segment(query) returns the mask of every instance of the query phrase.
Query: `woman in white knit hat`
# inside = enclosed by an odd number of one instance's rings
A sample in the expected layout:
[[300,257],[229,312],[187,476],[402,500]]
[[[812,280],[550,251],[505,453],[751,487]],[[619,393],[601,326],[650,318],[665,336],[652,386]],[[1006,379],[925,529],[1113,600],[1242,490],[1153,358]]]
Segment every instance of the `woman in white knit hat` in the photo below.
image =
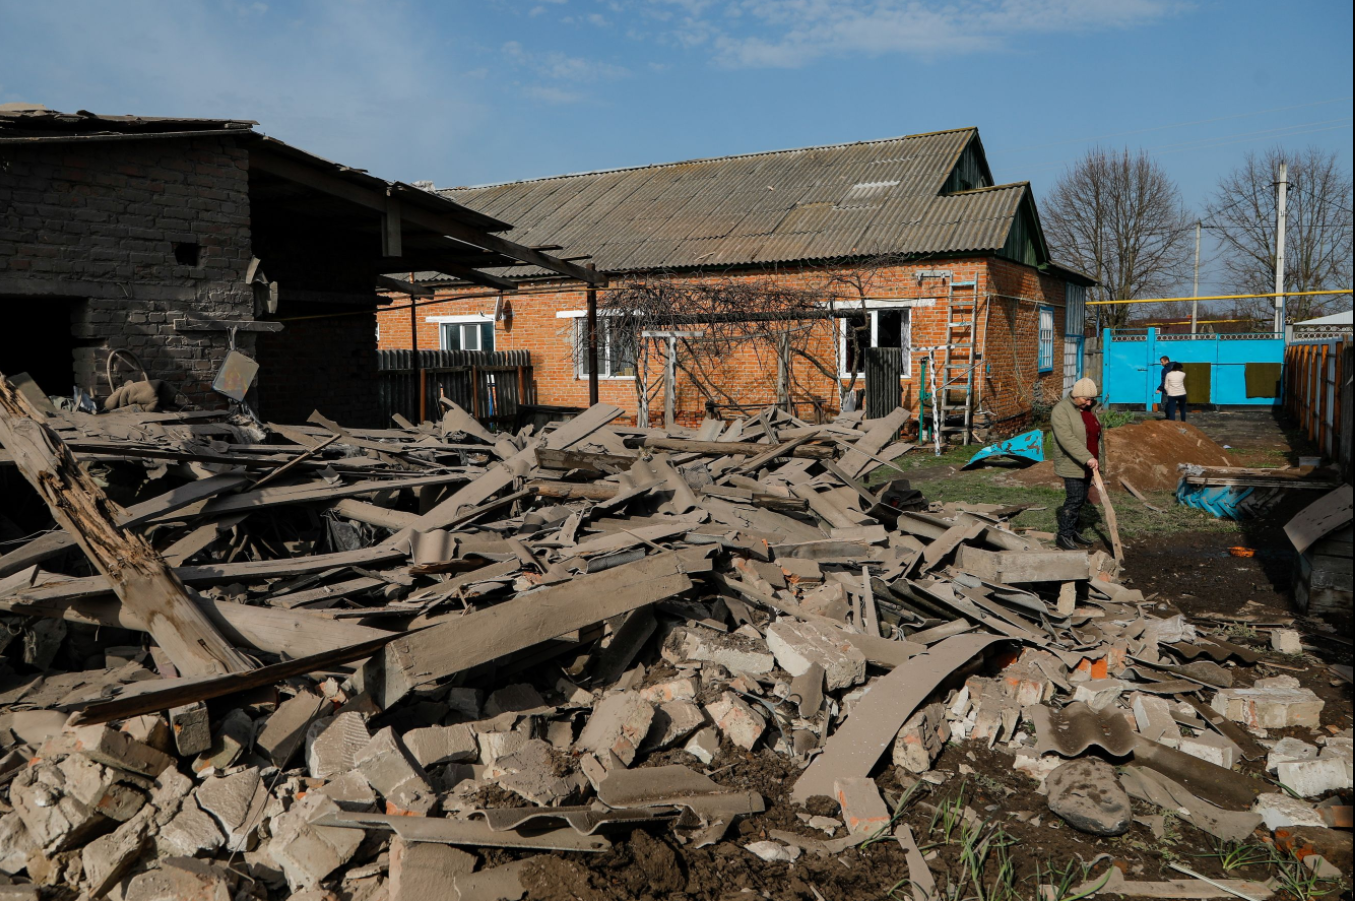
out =
[[1054,470],[1064,480],[1066,500],[1058,512],[1058,536],[1056,542],[1061,549],[1072,550],[1094,544],[1078,532],[1077,527],[1082,509],[1087,500],[1093,471],[1099,468],[1101,424],[1094,411],[1099,390],[1094,381],[1085,377],[1075,383],[1070,394],[1055,405],[1051,413],[1051,424],[1054,435]]

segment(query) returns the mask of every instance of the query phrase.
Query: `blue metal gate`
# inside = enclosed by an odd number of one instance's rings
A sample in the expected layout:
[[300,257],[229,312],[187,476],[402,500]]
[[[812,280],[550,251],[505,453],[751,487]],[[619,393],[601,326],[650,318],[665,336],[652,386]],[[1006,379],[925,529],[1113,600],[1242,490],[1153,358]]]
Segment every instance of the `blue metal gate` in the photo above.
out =
[[[1161,399],[1156,391],[1160,382],[1160,356],[1186,365],[1188,389],[1194,379],[1197,383],[1191,390],[1192,404],[1197,396],[1207,396],[1207,403],[1229,406],[1272,406],[1279,403],[1281,376],[1285,347],[1284,334],[1258,333],[1188,334],[1162,334],[1155,328],[1141,329],[1108,329],[1104,332],[1103,395],[1105,403],[1143,405],[1148,410]],[[1198,380],[1207,378],[1207,394]]]

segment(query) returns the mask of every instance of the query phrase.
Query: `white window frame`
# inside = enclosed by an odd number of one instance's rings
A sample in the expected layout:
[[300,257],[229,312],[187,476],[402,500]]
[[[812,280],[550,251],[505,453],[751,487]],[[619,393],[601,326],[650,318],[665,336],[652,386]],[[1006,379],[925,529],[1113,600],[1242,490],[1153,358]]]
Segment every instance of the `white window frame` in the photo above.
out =
[[[1054,368],[1054,345],[1055,337],[1054,306],[1042,305],[1038,307],[1037,334],[1037,373],[1044,374],[1052,372]],[[1046,317],[1048,324],[1046,328]]]
[[[599,321],[599,380],[620,381],[634,381],[636,375],[611,375],[611,329],[604,325],[606,317],[626,315],[622,310],[599,310],[597,314]],[[576,380],[586,380],[590,377],[587,371],[586,346],[579,338],[578,329],[587,325],[578,321],[587,317],[587,310],[557,311],[556,318],[573,320],[571,324],[571,351],[574,356],[574,371]],[[638,346],[635,364],[638,368]],[[576,352],[575,348],[582,348],[583,353]]]
[[[847,316],[863,313],[867,316],[870,324],[870,347],[878,347],[879,329],[879,311],[907,311],[907,316],[900,339],[900,344],[906,351],[904,355],[904,371],[900,380],[909,380],[912,375],[912,307],[925,304],[919,302],[899,303],[868,301],[864,311],[857,305],[844,306],[841,311],[842,315],[835,319],[838,335],[839,379],[853,379],[853,373],[846,369],[848,339]],[[854,374],[858,378],[864,378],[866,374],[862,371]]]
[[[487,322],[494,323],[496,318],[491,314],[462,314],[458,315],[439,315],[426,317],[425,322],[438,324],[439,348],[443,350],[450,350],[446,345],[446,331],[444,326],[451,324],[458,324],[463,326],[472,324],[476,325],[476,331],[477,343],[479,339],[479,325]],[[466,349],[463,330],[462,349]],[[495,343],[497,347],[497,338],[494,338]],[[484,348],[477,348],[477,350],[484,350]],[[490,347],[491,352],[495,349]]]

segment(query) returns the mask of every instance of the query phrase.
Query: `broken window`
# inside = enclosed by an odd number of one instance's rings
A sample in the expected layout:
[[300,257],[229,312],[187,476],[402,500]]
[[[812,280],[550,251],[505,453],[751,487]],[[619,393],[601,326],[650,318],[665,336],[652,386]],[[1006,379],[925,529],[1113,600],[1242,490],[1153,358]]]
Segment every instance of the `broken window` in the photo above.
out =
[[[597,340],[598,378],[630,378],[636,375],[636,340],[633,332],[610,317],[599,317],[597,321],[598,334]],[[589,377],[588,354],[588,322],[586,317],[574,318],[575,378],[583,379]]]
[[[873,347],[911,348],[911,308],[899,307],[852,313],[838,318],[841,368],[840,376],[850,378],[854,372],[859,377],[864,377],[864,349]],[[911,376],[911,355],[906,352],[903,356],[903,374],[905,378]]]

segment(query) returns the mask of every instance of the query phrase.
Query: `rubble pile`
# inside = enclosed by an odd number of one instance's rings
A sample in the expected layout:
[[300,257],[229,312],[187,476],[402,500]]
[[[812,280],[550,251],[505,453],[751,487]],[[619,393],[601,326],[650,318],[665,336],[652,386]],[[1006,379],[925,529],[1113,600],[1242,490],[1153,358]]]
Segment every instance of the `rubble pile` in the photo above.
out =
[[[122,505],[98,502],[124,532],[144,535],[206,621],[247,664],[203,669],[171,641],[178,626],[133,610],[137,588],[116,565],[91,569],[84,539],[64,528],[38,536],[0,556],[0,596],[11,665],[0,677],[1,871],[6,899],[58,884],[119,901],[201,898],[381,899],[522,898],[532,862],[552,852],[602,853],[641,827],[693,848],[731,840],[766,862],[828,855],[889,835],[904,846],[915,885],[935,884],[907,826],[895,826],[901,798],[881,794],[883,772],[900,786],[943,782],[934,762],[949,742],[982,743],[1043,784],[1051,814],[1093,836],[1124,833],[1141,801],[1230,841],[1264,827],[1333,825],[1343,808],[1314,800],[1351,787],[1352,737],[1322,728],[1323,701],[1286,675],[1234,684],[1256,653],[1198,632],[1185,618],[1118,582],[1119,564],[1104,552],[1052,550],[1051,537],[1011,527],[1021,507],[928,503],[890,468],[903,415],[809,425],[780,412],[671,432],[620,425],[619,409],[601,403],[564,424],[493,435],[452,404],[440,422],[378,430],[345,429],[317,415],[305,426],[266,425],[204,413],[46,413],[45,425]],[[777,754],[798,773],[785,793],[820,839],[773,828],[752,841],[731,826],[768,809],[764,794],[722,782],[718,756],[748,752]],[[1288,790],[1238,772],[1261,766]]]

